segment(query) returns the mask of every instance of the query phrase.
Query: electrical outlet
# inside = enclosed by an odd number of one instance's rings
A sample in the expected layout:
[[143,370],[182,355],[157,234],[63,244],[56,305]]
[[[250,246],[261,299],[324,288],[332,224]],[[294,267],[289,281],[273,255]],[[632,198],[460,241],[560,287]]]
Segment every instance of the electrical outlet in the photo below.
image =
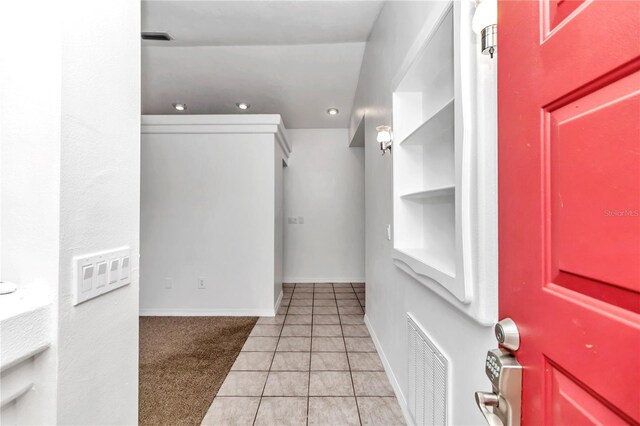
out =
[[388,223],[386,229],[387,234],[387,238],[390,242],[391,238],[391,225],[389,224]]
[[297,224],[298,220],[296,217],[289,217],[288,220],[288,224]]
[[304,224],[304,218],[303,216],[299,216],[298,219],[298,224]]
[[201,289],[206,289],[206,279],[204,277],[200,277],[198,280],[198,288]]
[[168,277],[164,279],[164,288],[167,289],[172,289],[173,287],[173,279],[169,277]]

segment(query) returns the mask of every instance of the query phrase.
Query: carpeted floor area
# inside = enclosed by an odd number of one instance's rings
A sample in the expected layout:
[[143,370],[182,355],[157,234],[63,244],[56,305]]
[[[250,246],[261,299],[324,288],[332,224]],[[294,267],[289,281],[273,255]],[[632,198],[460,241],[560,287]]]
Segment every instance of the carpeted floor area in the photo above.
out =
[[256,317],[140,317],[139,413],[139,424],[143,426],[172,425],[199,425],[257,321]]

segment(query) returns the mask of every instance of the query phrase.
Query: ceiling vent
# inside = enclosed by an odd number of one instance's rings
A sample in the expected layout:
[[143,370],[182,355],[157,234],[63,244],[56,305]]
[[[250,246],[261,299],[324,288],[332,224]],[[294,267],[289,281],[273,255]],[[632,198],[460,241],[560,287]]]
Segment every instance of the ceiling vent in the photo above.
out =
[[141,35],[143,40],[167,41],[173,40],[172,39],[172,38],[168,33],[164,32],[142,32]]

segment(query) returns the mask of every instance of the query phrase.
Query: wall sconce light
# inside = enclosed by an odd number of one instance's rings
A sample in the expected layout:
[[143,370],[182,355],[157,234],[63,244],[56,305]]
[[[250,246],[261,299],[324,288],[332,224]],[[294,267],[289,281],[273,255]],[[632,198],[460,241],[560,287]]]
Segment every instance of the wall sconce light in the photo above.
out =
[[380,148],[382,152],[383,156],[387,151],[391,152],[392,144],[392,140],[391,127],[386,125],[376,126],[377,134],[377,140],[380,144]]
[[476,10],[473,17],[472,24],[473,31],[480,36],[481,42],[481,54],[489,55],[492,59],[497,47],[497,0],[476,0],[477,2]]

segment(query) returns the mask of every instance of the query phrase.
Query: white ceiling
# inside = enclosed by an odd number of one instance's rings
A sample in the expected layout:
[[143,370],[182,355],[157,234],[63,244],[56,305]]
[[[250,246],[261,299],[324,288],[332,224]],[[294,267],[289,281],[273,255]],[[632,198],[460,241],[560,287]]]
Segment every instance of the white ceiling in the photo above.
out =
[[366,41],[372,26],[380,11],[382,1],[246,1],[142,1],[142,31],[168,31],[175,39],[171,45],[195,46],[278,45],[356,42]]
[[[249,102],[251,106],[247,113],[281,113],[288,128],[318,128],[347,127],[367,38],[382,6],[382,1],[142,1],[143,31],[166,31],[175,39],[169,42],[143,41],[142,60],[143,114],[168,114],[177,113],[170,104],[181,101],[188,105],[187,113],[197,114],[240,113],[235,106],[235,102]],[[326,109],[336,107],[341,111],[338,116],[327,116]]]

